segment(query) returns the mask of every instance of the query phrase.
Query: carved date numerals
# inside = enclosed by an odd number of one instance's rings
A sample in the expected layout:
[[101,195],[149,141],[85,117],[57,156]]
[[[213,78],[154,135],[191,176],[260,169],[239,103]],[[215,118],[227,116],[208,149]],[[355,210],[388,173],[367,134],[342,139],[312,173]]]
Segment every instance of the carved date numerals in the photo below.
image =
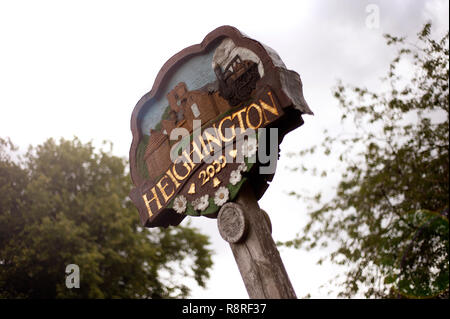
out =
[[204,170],[200,171],[198,177],[202,182],[201,186],[202,185],[206,183],[216,175],[221,169],[225,167],[226,163],[226,157],[222,154],[220,157],[211,164],[207,166]]

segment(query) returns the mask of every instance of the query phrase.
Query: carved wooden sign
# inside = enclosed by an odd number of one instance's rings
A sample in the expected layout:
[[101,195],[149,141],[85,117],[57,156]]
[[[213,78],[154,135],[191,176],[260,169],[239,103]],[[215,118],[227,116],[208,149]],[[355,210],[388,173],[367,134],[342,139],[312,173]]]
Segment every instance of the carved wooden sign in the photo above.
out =
[[[143,96],[134,108],[131,120],[133,139],[130,151],[130,167],[132,180],[135,186],[129,194],[139,211],[142,224],[148,227],[178,225],[186,215],[216,217],[220,208],[235,198],[244,182],[250,180],[257,198],[261,197],[275,173],[274,169],[261,173],[261,167],[269,166],[275,143],[275,161],[278,156],[278,146],[285,134],[303,124],[302,114],[312,114],[303,97],[301,80],[296,72],[288,70],[277,54],[270,48],[244,35],[234,27],[223,26],[209,33],[201,43],[182,50],[167,61],[161,69],[150,92]],[[268,132],[267,128],[277,128]]]

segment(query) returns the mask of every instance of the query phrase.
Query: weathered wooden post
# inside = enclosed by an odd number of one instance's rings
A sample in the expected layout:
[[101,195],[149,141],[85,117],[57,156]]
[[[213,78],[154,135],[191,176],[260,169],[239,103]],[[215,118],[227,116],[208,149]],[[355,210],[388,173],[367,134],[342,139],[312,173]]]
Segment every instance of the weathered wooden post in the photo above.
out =
[[243,279],[245,285],[250,298],[259,299],[276,299],[280,298],[287,299],[297,298],[287,274],[274,241],[271,235],[270,222],[265,212],[260,209],[252,190],[249,185],[244,185],[237,198],[235,203],[227,203],[220,210],[218,217],[218,225],[220,233],[224,239],[229,242]]
[[288,70],[275,52],[266,46],[241,34],[235,27],[223,26],[209,33],[201,43],[182,50],[166,62],[160,71],[150,92],[143,96],[134,109],[131,120],[133,139],[130,151],[130,173],[135,186],[129,194],[138,209],[143,225],[147,227],[165,227],[178,225],[187,215],[217,218],[219,231],[223,238],[229,242],[250,297],[255,298],[297,298],[271,235],[269,217],[258,206],[257,200],[263,195],[274,175],[278,153],[278,146],[287,133],[303,124],[302,114],[312,114],[303,97],[301,80],[296,72]]

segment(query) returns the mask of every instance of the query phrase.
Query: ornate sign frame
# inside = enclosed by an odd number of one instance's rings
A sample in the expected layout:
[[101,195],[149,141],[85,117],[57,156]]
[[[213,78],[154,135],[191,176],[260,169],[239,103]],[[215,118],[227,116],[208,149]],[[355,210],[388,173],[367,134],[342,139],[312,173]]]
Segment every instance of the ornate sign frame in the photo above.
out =
[[[222,26],[209,33],[202,42],[184,49],[168,60],[159,71],[151,91],[144,95],[134,108],[131,119],[132,142],[129,155],[131,176],[134,186],[129,195],[139,211],[142,224],[147,227],[177,225],[188,215],[201,215],[216,218],[219,209],[225,202],[233,200],[245,180],[249,180],[258,199],[263,195],[275,173],[260,174],[258,168],[262,165],[260,161],[250,162],[248,152],[243,163],[226,163],[228,157],[216,158],[207,164],[207,157],[198,147],[205,146],[212,151],[212,145],[220,138],[222,145],[237,143],[238,133],[231,140],[224,132],[227,128],[236,131],[256,131],[260,128],[277,128],[278,146],[286,134],[303,124],[302,114],[312,114],[304,98],[300,76],[294,71],[288,70],[274,50],[244,35],[236,27]],[[182,137],[178,145],[184,142],[193,148],[193,152],[185,153],[184,160],[166,160],[174,153],[162,152],[161,148],[171,146],[166,141],[170,131],[184,126],[191,133],[190,138]],[[207,119],[206,127],[201,127],[197,138],[195,124],[189,124],[198,114]],[[203,135],[201,128],[213,127],[215,133]],[[250,137],[242,143],[247,151],[252,147]],[[212,60],[211,71],[202,67]],[[160,100],[170,105],[165,109],[160,107]],[[193,155],[200,158],[198,166],[192,159]],[[227,154],[236,155],[237,148]],[[180,146],[178,156],[182,156],[182,150]],[[211,74],[216,76],[211,82]]]

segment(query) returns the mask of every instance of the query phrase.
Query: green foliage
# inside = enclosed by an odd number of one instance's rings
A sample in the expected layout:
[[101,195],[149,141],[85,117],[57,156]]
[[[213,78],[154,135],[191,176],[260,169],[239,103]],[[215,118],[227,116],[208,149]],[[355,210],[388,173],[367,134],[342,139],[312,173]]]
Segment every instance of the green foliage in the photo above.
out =
[[[126,170],[126,161],[102,150],[96,151],[90,143],[84,145],[77,139],[70,141],[63,139],[58,143],[50,139],[43,144],[29,150],[22,158],[15,154],[13,145],[8,140],[0,139],[0,297],[5,298],[163,298],[186,297],[190,290],[183,282],[184,277],[193,279],[201,286],[205,285],[212,263],[208,238],[189,226],[150,230],[139,227],[138,213],[128,197],[132,184]],[[80,269],[80,288],[67,289],[65,283],[65,269],[68,264],[77,264]]]
[[[320,195],[315,198],[318,208],[310,213],[307,225],[297,237],[284,245],[308,249],[333,243],[336,248],[329,257],[332,262],[346,266],[348,270],[339,296],[350,297],[362,292],[367,297],[448,297],[449,280],[448,242],[449,168],[449,66],[448,33],[438,42],[430,37],[431,24],[427,24],[419,34],[415,44],[410,44],[403,38],[386,35],[387,44],[399,47],[398,55],[391,64],[383,84],[386,88],[377,93],[361,87],[338,84],[333,92],[342,110],[341,126],[347,131],[352,127],[354,132],[336,136],[324,131],[326,137],[320,148],[325,156],[329,156],[344,168],[335,196],[329,201],[324,201]],[[295,154],[302,158],[316,151],[315,147]],[[411,73],[399,72],[399,65],[412,69]],[[294,190],[290,195],[300,197]]]

